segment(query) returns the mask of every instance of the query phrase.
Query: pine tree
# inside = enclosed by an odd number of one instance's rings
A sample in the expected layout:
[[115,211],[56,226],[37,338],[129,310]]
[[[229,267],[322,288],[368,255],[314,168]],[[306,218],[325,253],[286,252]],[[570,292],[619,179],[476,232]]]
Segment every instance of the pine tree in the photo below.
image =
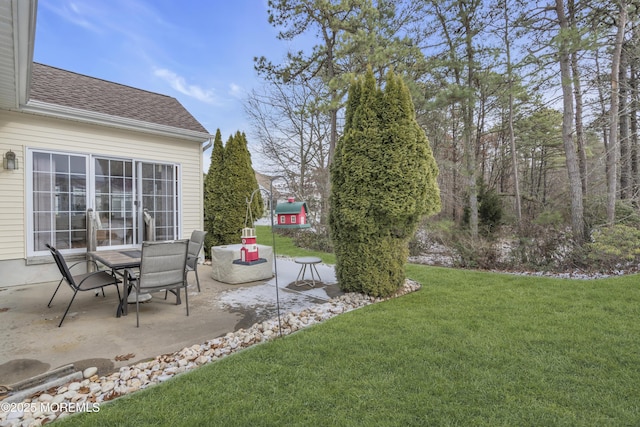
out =
[[[246,136],[238,131],[235,135],[230,137],[225,147],[224,154],[224,186],[225,190],[224,199],[220,201],[224,208],[224,215],[221,219],[220,237],[223,244],[239,243],[241,238],[241,230],[245,224],[247,205],[252,193],[259,188],[252,165],[250,154],[248,150]],[[251,215],[255,220],[263,215],[263,202],[260,193],[256,192],[254,196],[251,211]]]
[[[246,179],[247,189],[251,191],[250,196],[254,193],[251,206],[251,219],[256,220],[264,215],[264,201],[260,191],[255,191],[260,188],[252,164],[251,155],[248,149],[248,144],[246,134],[242,131],[242,139],[243,143],[242,145],[247,163],[245,171],[246,171]],[[246,224],[249,226],[253,226],[253,224]]]
[[224,213],[224,195],[226,192],[224,186],[224,149],[220,130],[217,129],[210,158],[211,160],[204,184],[204,217],[205,229],[208,233],[205,240],[205,254],[209,255],[210,247],[222,244],[221,223]]
[[336,255],[336,275],[342,291],[359,292],[374,296],[389,296],[405,282],[404,267],[408,254],[408,244],[422,217],[440,211],[439,191],[436,180],[438,171],[429,143],[424,132],[416,122],[414,108],[406,85],[391,72],[387,76],[385,90],[377,87],[373,74],[370,69],[364,76],[353,82],[349,90],[344,135],[338,143],[331,171],[332,186],[329,222]]

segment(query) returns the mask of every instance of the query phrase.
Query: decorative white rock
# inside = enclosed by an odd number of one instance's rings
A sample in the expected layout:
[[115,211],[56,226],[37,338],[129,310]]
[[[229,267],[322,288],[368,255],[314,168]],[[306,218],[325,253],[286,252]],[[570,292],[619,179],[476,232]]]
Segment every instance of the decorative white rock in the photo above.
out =
[[87,379],[90,378],[97,373],[98,369],[97,367],[87,367],[83,372],[83,377]]

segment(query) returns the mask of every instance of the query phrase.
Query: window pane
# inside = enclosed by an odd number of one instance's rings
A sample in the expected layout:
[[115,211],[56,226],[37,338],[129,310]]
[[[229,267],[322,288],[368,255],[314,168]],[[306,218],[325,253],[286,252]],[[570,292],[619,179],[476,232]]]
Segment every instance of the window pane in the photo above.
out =
[[110,179],[111,187],[111,193],[114,194],[122,194],[124,191],[124,179],[122,178],[112,178]]
[[95,164],[95,175],[98,176],[108,176],[109,174],[109,161],[104,159],[96,159]]
[[72,192],[76,194],[82,193],[83,195],[86,191],[86,176],[82,175],[70,175],[70,187]]
[[84,207],[86,207],[86,198],[84,194],[71,194],[70,205],[70,210],[72,211],[76,211],[83,212],[84,215],[86,215],[85,210],[84,212]]
[[70,222],[71,224],[70,228],[71,232],[70,234],[72,247],[76,248],[80,247],[86,247],[86,212],[75,212],[70,215]]
[[110,175],[113,177],[118,176],[116,177],[120,177],[124,176],[124,169],[123,162],[121,161],[111,161],[110,164],[111,169],[110,170]]
[[33,196],[34,212],[45,211],[51,211],[52,209],[51,197],[51,193],[34,192]]
[[70,201],[68,193],[59,193],[55,195],[55,199],[56,203],[55,210],[56,213],[67,212],[70,210]]
[[53,156],[54,166],[55,164],[54,170],[57,172],[61,172],[68,173],[69,171],[69,156],[65,155],[55,154]]
[[34,213],[34,228],[40,231],[51,231],[52,227],[52,213]]
[[154,171],[153,164],[146,163],[142,165],[142,178],[148,179],[149,178],[154,178]]
[[52,191],[51,177],[51,173],[33,173],[33,191]]
[[145,195],[152,195],[155,193],[154,184],[154,180],[144,179],[143,181],[142,190]]
[[86,175],[86,159],[83,157],[72,156],[70,159],[70,172],[73,173],[77,174]]
[[110,211],[109,195],[98,195],[100,196],[96,196],[96,210],[99,211]]
[[69,232],[67,231],[65,232],[56,232],[55,235],[55,244],[54,246],[58,249],[68,249],[72,246],[70,245]]
[[143,199],[143,203],[144,207],[150,211],[155,211],[155,198],[152,196],[144,196]]
[[47,250],[45,244],[53,244],[54,248],[56,243],[52,241],[51,234],[50,232],[36,232],[34,235],[34,251],[42,251]]
[[69,180],[69,175],[67,174],[56,174],[55,179],[55,187],[57,192],[69,192],[70,187]]
[[107,177],[102,177],[96,176],[95,179],[95,189],[96,193],[108,193],[109,191],[109,181]]
[[36,171],[51,172],[51,155],[47,153],[33,153],[33,170]]

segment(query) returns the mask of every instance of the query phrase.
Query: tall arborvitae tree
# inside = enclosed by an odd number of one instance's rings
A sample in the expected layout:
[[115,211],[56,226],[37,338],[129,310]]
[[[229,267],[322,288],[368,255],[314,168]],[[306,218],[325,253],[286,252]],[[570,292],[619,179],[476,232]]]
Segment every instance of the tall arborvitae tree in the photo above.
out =
[[[211,246],[239,243],[241,239],[241,230],[244,226],[247,209],[247,201],[253,192],[259,188],[253,168],[245,134],[238,132],[227,141],[224,147],[219,129],[215,137],[211,157],[211,163],[205,181],[204,190],[205,210],[205,228],[208,232],[206,243],[207,253]],[[253,198],[251,213],[254,220],[263,215],[263,200],[258,190]]]
[[[253,194],[252,201],[250,208],[250,219],[256,220],[264,215],[264,201],[261,192],[257,191],[259,187],[255,172],[252,165],[251,155],[248,149],[248,143],[246,135],[243,131],[241,135],[242,139],[242,148],[246,163],[244,170],[245,174],[245,179],[243,183],[244,187],[243,191],[249,191],[247,199],[251,198],[252,193]],[[253,223],[248,223],[247,226],[252,227]]]
[[348,97],[344,137],[339,140],[331,170],[332,185],[329,221],[336,257],[336,273],[341,290],[359,292],[374,296],[389,296],[405,282],[404,266],[408,255],[408,243],[414,234],[420,220],[426,215],[440,211],[439,191],[436,180],[438,171],[429,143],[424,132],[416,122],[414,108],[407,88],[400,78],[389,72],[384,90],[378,88],[373,74],[370,69],[364,77],[352,83]]
[[208,233],[205,242],[205,254],[209,255],[210,247],[223,244],[221,228],[225,210],[224,206],[226,190],[225,191],[224,168],[224,149],[219,128],[216,133],[210,159],[211,161],[204,183],[204,215],[205,229]]
[[[224,174],[226,193],[224,197],[225,214],[222,223],[223,228],[221,232],[223,244],[239,243],[241,239],[241,230],[245,224],[247,209],[247,203],[253,192],[259,188],[252,165],[250,154],[248,150],[246,136],[238,131],[234,136],[230,137],[225,147],[224,168]],[[255,220],[263,215],[263,200],[258,190],[252,200],[251,215]],[[250,227],[254,224],[246,224]]]

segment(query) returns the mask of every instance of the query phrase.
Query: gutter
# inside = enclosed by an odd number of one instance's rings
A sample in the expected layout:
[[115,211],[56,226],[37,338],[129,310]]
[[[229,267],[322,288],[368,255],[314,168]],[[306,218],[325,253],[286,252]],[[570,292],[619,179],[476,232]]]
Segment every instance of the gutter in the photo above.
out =
[[213,144],[212,139],[212,137],[210,136],[207,144],[202,147],[202,150],[203,152],[210,148]]

